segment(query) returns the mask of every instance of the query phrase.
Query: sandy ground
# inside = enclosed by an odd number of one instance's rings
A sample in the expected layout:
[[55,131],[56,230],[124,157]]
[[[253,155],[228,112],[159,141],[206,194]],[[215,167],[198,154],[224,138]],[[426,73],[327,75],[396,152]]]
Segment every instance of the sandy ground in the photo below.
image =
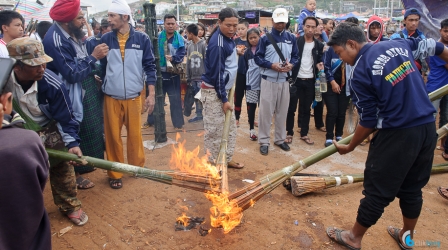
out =
[[[330,241],[325,232],[326,227],[333,226],[348,228],[354,223],[360,199],[362,198],[362,183],[347,185],[297,197],[293,195],[281,186],[265,196],[252,207],[245,211],[241,224],[228,234],[224,234],[222,229],[212,229],[211,233],[205,236],[200,236],[196,228],[189,231],[175,231],[174,225],[177,217],[181,215],[181,205],[189,208],[187,215],[205,217],[205,226],[210,224],[209,216],[211,204],[202,193],[126,175],[123,180],[124,185],[122,189],[114,190],[109,187],[105,170],[99,169],[91,173],[85,175],[97,185],[90,190],[78,190],[78,196],[81,200],[83,208],[89,216],[89,222],[83,227],[74,226],[71,230],[59,238],[57,233],[62,229],[73,224],[68,219],[60,214],[53,202],[49,182],[45,190],[45,204],[50,217],[53,249],[345,249]],[[243,170],[229,169],[229,185],[232,192],[246,185],[243,179],[257,180],[265,175],[306,157],[323,148],[325,133],[316,130],[312,119],[309,136],[316,142],[313,146],[306,145],[296,134],[289,153],[271,145],[268,157],[260,155],[258,142],[249,141],[249,129],[245,107],[243,108],[234,159],[247,165]],[[432,177],[423,191],[424,203],[414,239],[419,250],[426,241],[439,242],[441,249],[448,249],[448,239],[446,235],[448,228],[447,210],[448,204],[437,192],[436,188],[440,185],[448,185],[447,174],[439,174]],[[401,227],[401,215],[397,199],[388,206],[377,224],[372,227],[365,236],[362,245],[363,249],[400,249],[386,231],[386,227],[390,225]],[[368,148],[359,146],[355,151],[345,156],[333,155],[311,166],[303,172],[325,174],[362,173]],[[168,170],[172,146],[168,146],[153,151],[145,149],[147,167],[153,169]],[[202,123],[186,124],[185,131],[180,134],[187,141],[186,146],[190,151],[198,146],[203,146]],[[143,130],[144,140],[154,140],[153,128]],[[168,105],[166,109],[167,131],[172,132],[173,128],[170,118]],[[434,163],[442,163],[441,151],[436,150]],[[123,130],[123,140],[126,145],[126,131]],[[175,133],[169,133],[170,138],[175,139]],[[142,115],[144,121],[147,115]]]

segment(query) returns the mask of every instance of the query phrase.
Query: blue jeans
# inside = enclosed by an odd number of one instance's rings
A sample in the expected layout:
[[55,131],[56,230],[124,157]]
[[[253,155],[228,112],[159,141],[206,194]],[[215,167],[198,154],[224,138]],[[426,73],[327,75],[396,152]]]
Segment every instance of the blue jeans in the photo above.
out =
[[[196,117],[203,117],[202,112],[203,107],[202,106],[202,102],[199,100],[195,98],[196,113]],[[195,95],[200,91],[201,87],[202,81],[192,81],[192,86],[194,87],[194,91]]]
[[[180,80],[180,76],[176,74],[167,73],[162,71],[163,85],[163,96],[166,96],[167,93],[169,98],[171,118],[173,126],[177,128],[181,128],[184,124],[183,116],[182,111],[181,97]],[[147,124],[154,125],[154,118],[153,114],[149,114],[147,120]]]

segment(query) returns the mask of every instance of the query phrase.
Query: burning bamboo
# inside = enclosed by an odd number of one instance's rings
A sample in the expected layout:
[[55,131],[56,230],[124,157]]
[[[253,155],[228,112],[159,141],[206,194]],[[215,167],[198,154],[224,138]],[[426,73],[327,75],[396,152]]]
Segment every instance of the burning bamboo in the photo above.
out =
[[[225,120],[224,124],[222,137],[220,145],[220,149],[217,158],[216,166],[218,170],[221,174],[221,192],[229,192],[228,182],[227,165],[227,154],[226,154],[228,143],[228,137],[229,137],[231,117],[233,114],[231,110],[227,110],[225,114]],[[234,100],[234,95],[236,82],[236,78],[229,92],[228,96],[228,100]],[[236,62],[240,58],[237,54]]]
[[76,155],[61,151],[50,149],[46,149],[47,152],[50,158],[62,161],[72,161],[82,165],[88,164],[94,167],[124,173],[134,174],[137,177],[143,178],[167,184],[191,189],[202,192],[207,192],[211,191],[218,192],[212,187],[219,186],[221,181],[218,176],[206,174],[204,175],[196,175],[183,172],[167,170],[155,170],[144,168],[122,163],[114,162],[87,156],[79,158]]
[[[364,181],[364,174],[351,174],[353,175],[333,176],[294,176],[290,178],[291,186],[291,191],[294,196],[300,196],[304,194],[313,192],[317,191],[321,191],[328,188],[335,187],[342,185],[357,183]],[[448,172],[448,164],[441,164],[439,165],[435,165],[432,167],[431,174],[445,173]]]

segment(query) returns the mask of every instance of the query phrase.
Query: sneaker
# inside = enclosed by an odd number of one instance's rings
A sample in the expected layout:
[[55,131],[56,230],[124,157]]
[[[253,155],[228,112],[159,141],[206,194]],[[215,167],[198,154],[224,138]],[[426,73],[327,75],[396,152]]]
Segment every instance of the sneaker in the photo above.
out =
[[193,123],[202,121],[203,119],[203,117],[195,117],[193,118],[188,120],[189,123]]
[[148,124],[150,123],[146,122],[141,126],[142,129],[146,129],[153,126],[153,124]]
[[343,137],[340,136],[336,137],[336,141],[339,142],[339,141],[343,139],[341,138]]
[[331,146],[333,144],[332,140],[326,140],[325,145],[325,147]]
[[256,141],[258,138],[255,133],[255,130],[253,129],[251,130],[250,131],[250,140],[252,141]]

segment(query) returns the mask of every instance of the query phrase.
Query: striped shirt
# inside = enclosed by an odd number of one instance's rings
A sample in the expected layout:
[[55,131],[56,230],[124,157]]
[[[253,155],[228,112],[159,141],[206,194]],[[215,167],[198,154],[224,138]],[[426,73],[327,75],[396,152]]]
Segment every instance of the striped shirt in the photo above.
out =
[[128,31],[127,33],[123,34],[122,34],[119,32],[117,32],[117,38],[119,43],[121,55],[122,57],[123,62],[124,60],[125,53],[125,49],[126,41],[128,40],[130,32]]

